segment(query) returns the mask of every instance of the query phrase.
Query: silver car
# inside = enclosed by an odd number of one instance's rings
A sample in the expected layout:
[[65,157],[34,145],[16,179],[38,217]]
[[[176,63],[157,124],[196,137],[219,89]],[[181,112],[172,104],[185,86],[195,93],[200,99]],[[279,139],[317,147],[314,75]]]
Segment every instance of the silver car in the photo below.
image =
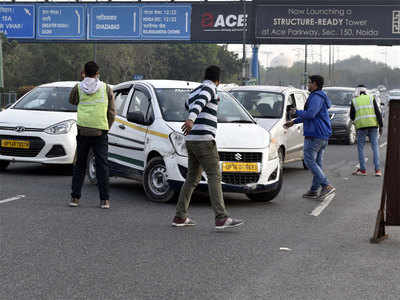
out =
[[303,134],[303,124],[298,124],[288,129],[283,129],[283,124],[289,121],[293,118],[288,112],[291,107],[303,110],[308,94],[308,92],[291,87],[273,86],[243,86],[230,89],[230,93],[237,98],[256,120],[259,125],[267,130],[271,134],[271,138],[275,140],[279,147],[279,155],[281,162],[285,163],[303,160],[303,145],[304,141]]

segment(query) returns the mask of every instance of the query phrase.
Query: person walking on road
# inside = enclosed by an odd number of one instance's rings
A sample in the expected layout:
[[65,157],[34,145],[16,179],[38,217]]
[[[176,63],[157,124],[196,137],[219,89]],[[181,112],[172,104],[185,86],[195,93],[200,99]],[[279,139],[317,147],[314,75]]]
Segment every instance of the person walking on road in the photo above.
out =
[[243,225],[243,221],[231,218],[226,209],[223,197],[221,182],[221,174],[219,162],[219,157],[215,139],[217,128],[217,114],[219,98],[217,92],[217,87],[220,81],[220,69],[216,66],[210,66],[205,71],[205,79],[201,85],[192,91],[186,101],[185,106],[189,113],[187,119],[182,127],[183,132],[186,137],[186,146],[188,154],[188,171],[185,182],[180,192],[179,199],[176,208],[176,214],[171,225],[175,227],[193,226],[196,223],[188,217],[188,209],[192,194],[201,178],[202,170],[206,172],[208,180],[208,187],[211,204],[215,214],[215,229],[221,229]]
[[[324,153],[327,147],[329,138],[332,134],[331,123],[328,110],[331,106],[331,102],[325,92],[322,90],[324,82],[324,78],[319,75],[314,75],[309,77],[308,88],[310,94],[306,102],[304,110],[299,110],[291,109],[291,113],[296,115],[295,119],[286,123],[283,127],[288,128],[295,124],[304,123],[304,161],[306,165],[313,174],[313,178],[311,188],[303,196],[304,198],[317,199],[322,200],[335,193],[336,189],[331,185],[323,171],[323,165],[322,167]],[[320,194],[317,193],[322,186]]]
[[70,206],[75,207],[79,205],[82,187],[85,177],[89,152],[92,150],[95,157],[97,184],[100,195],[100,207],[104,209],[110,208],[109,189],[108,148],[108,131],[115,119],[115,109],[114,98],[112,90],[107,84],[99,80],[99,67],[95,62],[91,61],[85,64],[84,70],[85,78],[71,90],[69,102],[78,106],[77,121],[77,125],[78,131],[77,140],[76,159],[73,170],[72,187]]
[[375,168],[375,176],[382,177],[382,173],[380,169],[379,144],[378,131],[381,136],[383,132],[383,124],[382,115],[376,101],[372,95],[367,95],[367,90],[364,85],[359,85],[356,89],[355,94],[355,98],[352,100],[350,112],[350,118],[354,122],[357,132],[357,143],[359,162],[359,167],[353,173],[353,175],[360,176],[366,176],[367,174],[365,164],[364,148],[366,139],[366,136],[368,136],[371,144],[371,148],[373,152],[373,156]]

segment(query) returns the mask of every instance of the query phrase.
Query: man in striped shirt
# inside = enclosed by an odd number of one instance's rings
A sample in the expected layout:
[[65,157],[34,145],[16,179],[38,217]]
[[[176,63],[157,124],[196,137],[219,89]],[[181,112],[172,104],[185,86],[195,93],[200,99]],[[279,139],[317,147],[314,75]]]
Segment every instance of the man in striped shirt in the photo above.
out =
[[206,172],[208,180],[208,187],[212,207],[215,213],[215,229],[221,229],[243,225],[243,220],[232,219],[228,214],[225,207],[222,191],[221,180],[221,173],[219,163],[219,157],[216,145],[215,139],[217,128],[217,115],[219,98],[217,92],[217,87],[220,81],[220,69],[216,66],[209,66],[205,72],[205,79],[202,84],[191,92],[185,106],[189,113],[187,119],[182,127],[183,132],[186,137],[186,144],[188,155],[188,171],[186,180],[181,190],[176,209],[176,214],[171,225],[177,227],[192,226],[196,224],[188,216],[188,208],[192,194],[201,179],[202,170]]

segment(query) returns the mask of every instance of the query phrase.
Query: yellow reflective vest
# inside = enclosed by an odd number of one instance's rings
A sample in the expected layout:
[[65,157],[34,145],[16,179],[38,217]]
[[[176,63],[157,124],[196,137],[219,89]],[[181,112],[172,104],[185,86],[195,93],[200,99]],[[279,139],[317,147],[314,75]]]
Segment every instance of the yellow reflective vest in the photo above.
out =
[[374,107],[373,100],[372,96],[366,95],[361,95],[352,100],[355,111],[355,118],[354,122],[356,129],[359,129],[369,127],[377,127],[379,126]]
[[104,82],[103,85],[96,93],[89,95],[82,91],[79,85],[78,86],[79,102],[78,106],[77,121],[77,125],[83,127],[94,128],[102,130],[109,130],[108,120],[107,115],[108,107],[108,103],[107,86]]

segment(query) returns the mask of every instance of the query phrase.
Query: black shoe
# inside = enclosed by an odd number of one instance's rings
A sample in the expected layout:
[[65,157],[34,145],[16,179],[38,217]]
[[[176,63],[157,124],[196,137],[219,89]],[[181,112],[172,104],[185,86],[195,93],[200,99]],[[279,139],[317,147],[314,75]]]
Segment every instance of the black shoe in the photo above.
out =
[[333,186],[329,185],[327,186],[325,186],[322,190],[318,198],[320,200],[324,200],[330,195],[336,194],[335,193],[336,189]]
[[71,198],[71,200],[69,204],[70,207],[75,207],[79,206],[79,199],[77,198]]
[[233,219],[229,217],[228,218],[220,219],[221,220],[216,220],[215,225],[215,229],[221,229],[238,227],[244,223],[244,221],[237,219]]
[[303,195],[302,197],[304,198],[311,199],[317,199],[318,197],[318,193],[319,192],[310,190],[308,191],[304,194]]

